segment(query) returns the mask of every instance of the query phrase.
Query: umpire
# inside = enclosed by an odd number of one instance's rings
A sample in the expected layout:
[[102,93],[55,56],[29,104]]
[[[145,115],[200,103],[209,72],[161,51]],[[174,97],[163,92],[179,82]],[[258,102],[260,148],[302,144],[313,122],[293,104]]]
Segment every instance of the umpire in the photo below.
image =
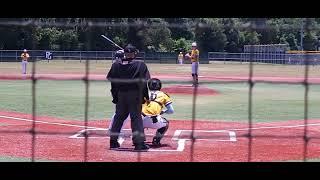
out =
[[150,74],[146,65],[144,62],[134,60],[136,56],[137,52],[136,48],[129,43],[124,50],[124,58],[119,61],[115,61],[107,75],[107,79],[111,82],[111,92],[113,99],[112,103],[116,104],[116,110],[114,118],[114,122],[112,125],[110,133],[110,149],[116,149],[120,147],[120,145],[117,141],[124,121],[130,113],[131,120],[132,138],[133,143],[135,147],[134,150],[137,151],[145,151],[149,149],[149,146],[145,144],[145,137],[143,125],[142,117],[141,117],[142,105],[146,99],[149,100],[148,94],[148,90],[146,81],[150,78]]

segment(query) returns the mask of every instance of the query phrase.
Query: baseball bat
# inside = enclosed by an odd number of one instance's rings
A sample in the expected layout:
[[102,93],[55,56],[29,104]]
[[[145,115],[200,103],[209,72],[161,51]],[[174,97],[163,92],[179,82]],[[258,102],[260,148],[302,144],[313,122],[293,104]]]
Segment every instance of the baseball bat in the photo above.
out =
[[122,50],[124,49],[118,45],[110,39],[104,35],[101,35],[102,37],[110,42],[114,45]]

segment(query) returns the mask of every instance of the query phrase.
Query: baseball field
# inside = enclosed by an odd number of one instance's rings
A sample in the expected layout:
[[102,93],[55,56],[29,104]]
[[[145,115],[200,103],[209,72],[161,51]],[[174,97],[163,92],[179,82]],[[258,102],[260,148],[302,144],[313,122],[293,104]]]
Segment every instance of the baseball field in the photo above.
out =
[[[286,65],[256,64],[252,65],[252,87],[249,82],[250,64],[230,63],[220,63],[200,64],[199,88],[195,89],[191,85],[191,64],[147,64],[152,77],[157,77],[163,81],[163,90],[172,97],[175,114],[165,116],[170,122],[169,129],[163,140],[163,146],[159,148],[151,148],[148,152],[134,153],[130,135],[130,123],[125,125],[124,135],[122,138],[120,151],[109,150],[109,138],[106,132],[114,111],[114,106],[110,92],[110,83],[106,81],[105,77],[111,65],[110,61],[97,62],[93,61],[86,65],[85,61],[63,61],[54,60],[27,64],[28,75],[21,75],[21,64],[17,62],[0,62],[0,161],[123,161],[127,162],[146,161],[156,162],[161,161],[179,162],[230,161],[320,161],[320,155],[320,89],[320,72],[318,66],[308,66],[308,83],[304,83],[306,67],[301,65]],[[148,144],[151,140],[156,130],[151,129],[145,129]],[[83,79],[86,72],[88,66],[88,84]],[[32,68],[36,71],[32,79]]]

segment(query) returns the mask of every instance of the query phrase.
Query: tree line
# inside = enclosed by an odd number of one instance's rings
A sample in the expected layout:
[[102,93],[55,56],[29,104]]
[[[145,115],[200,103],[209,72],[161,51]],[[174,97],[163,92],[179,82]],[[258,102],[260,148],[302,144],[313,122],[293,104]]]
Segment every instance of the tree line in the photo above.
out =
[[[290,50],[316,50],[319,45],[320,29],[320,18],[227,18],[0,18],[0,49],[4,50],[15,49],[71,50],[113,50],[117,49],[99,35],[105,35],[121,46],[131,43],[137,47],[140,51],[151,52],[174,52],[183,51],[189,49],[193,41],[197,42],[200,50],[204,52],[214,51],[223,52],[243,52],[243,45],[254,44],[287,44]],[[304,46],[299,46],[302,41]]]

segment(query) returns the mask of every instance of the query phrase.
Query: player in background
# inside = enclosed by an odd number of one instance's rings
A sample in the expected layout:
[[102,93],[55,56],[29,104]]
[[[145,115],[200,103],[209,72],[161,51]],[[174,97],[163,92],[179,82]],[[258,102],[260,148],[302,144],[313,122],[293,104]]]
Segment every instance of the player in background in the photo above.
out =
[[180,52],[178,56],[178,60],[179,64],[183,64],[183,58],[184,60],[183,56],[184,56],[182,52]]
[[21,61],[22,69],[22,74],[26,74],[27,70],[27,66],[29,57],[30,57],[26,49],[24,49],[22,54],[21,55],[22,63]]
[[198,51],[196,42],[193,42],[192,44],[192,48],[190,56],[191,61],[192,65],[191,64],[192,68],[192,72],[193,82],[193,86],[197,86],[198,84],[198,74],[199,58],[199,49]]

